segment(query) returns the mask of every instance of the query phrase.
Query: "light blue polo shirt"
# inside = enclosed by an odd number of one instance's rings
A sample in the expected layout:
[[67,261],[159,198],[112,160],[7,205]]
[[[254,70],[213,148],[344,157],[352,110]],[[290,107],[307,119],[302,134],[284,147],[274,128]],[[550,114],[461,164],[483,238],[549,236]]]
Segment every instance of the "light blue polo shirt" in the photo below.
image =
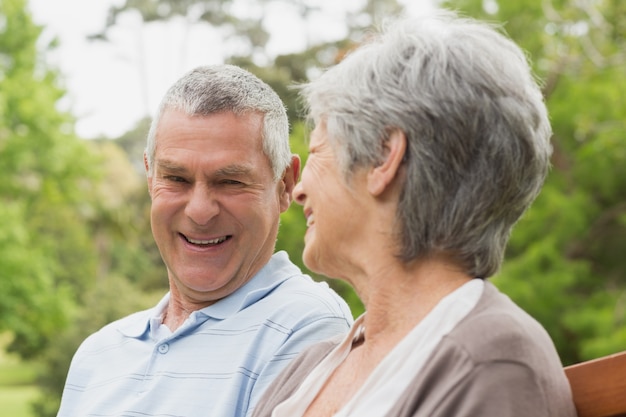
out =
[[86,339],[75,354],[68,374],[58,417],[109,416],[218,417],[249,416],[266,387],[291,359],[309,345],[347,332],[353,322],[348,306],[326,283],[316,283],[289,260],[287,253],[282,251],[273,255],[269,263],[251,280],[231,295],[210,306],[192,313],[186,322],[173,333],[159,323],[169,300],[169,293],[152,309],[136,313],[106,326]]

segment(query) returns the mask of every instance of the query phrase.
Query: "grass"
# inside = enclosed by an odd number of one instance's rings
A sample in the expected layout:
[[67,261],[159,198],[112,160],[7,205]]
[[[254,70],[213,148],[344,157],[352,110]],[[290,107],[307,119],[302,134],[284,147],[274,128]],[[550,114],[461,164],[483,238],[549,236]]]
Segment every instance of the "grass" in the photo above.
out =
[[2,358],[3,354],[0,354],[0,389],[9,386],[17,386],[32,385],[36,375],[36,369],[32,364],[24,363],[18,361],[14,362],[5,362]]
[[38,391],[34,386],[0,386],[0,415],[4,417],[32,417],[32,413],[30,403],[36,398]]
[[36,398],[38,391],[34,385],[34,381],[36,374],[36,368],[33,364],[20,361],[17,356],[6,353],[5,347],[11,336],[4,334],[0,334],[0,417],[32,417],[32,413],[30,403]]

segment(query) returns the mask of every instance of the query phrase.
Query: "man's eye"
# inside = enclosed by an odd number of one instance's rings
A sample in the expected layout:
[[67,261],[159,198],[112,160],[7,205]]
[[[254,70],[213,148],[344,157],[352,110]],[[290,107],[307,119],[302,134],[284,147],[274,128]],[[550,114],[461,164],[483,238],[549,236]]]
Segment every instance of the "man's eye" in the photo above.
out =
[[164,176],[164,179],[168,181],[175,182],[185,182],[187,181],[183,178],[178,176]]
[[242,185],[244,184],[240,181],[231,179],[224,179],[226,180],[222,180],[222,184],[229,185]]

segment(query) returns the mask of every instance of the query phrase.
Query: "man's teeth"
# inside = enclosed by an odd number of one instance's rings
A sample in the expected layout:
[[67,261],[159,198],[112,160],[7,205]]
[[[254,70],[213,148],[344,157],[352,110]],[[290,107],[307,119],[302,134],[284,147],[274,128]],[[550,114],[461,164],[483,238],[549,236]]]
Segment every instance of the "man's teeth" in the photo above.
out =
[[314,217],[315,216],[311,215],[307,218],[307,227],[311,226],[314,222]]
[[210,240],[199,240],[188,238],[186,239],[191,243],[201,245],[217,244],[222,242],[226,240],[226,236]]

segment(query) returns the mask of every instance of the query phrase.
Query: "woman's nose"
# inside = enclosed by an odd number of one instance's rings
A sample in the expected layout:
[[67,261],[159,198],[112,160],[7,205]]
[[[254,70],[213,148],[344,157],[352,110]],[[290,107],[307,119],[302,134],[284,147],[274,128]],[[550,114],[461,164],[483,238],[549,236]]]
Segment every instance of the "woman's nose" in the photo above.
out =
[[306,196],[303,190],[302,181],[299,181],[295,186],[292,193],[293,200],[298,204],[303,205],[306,199]]

